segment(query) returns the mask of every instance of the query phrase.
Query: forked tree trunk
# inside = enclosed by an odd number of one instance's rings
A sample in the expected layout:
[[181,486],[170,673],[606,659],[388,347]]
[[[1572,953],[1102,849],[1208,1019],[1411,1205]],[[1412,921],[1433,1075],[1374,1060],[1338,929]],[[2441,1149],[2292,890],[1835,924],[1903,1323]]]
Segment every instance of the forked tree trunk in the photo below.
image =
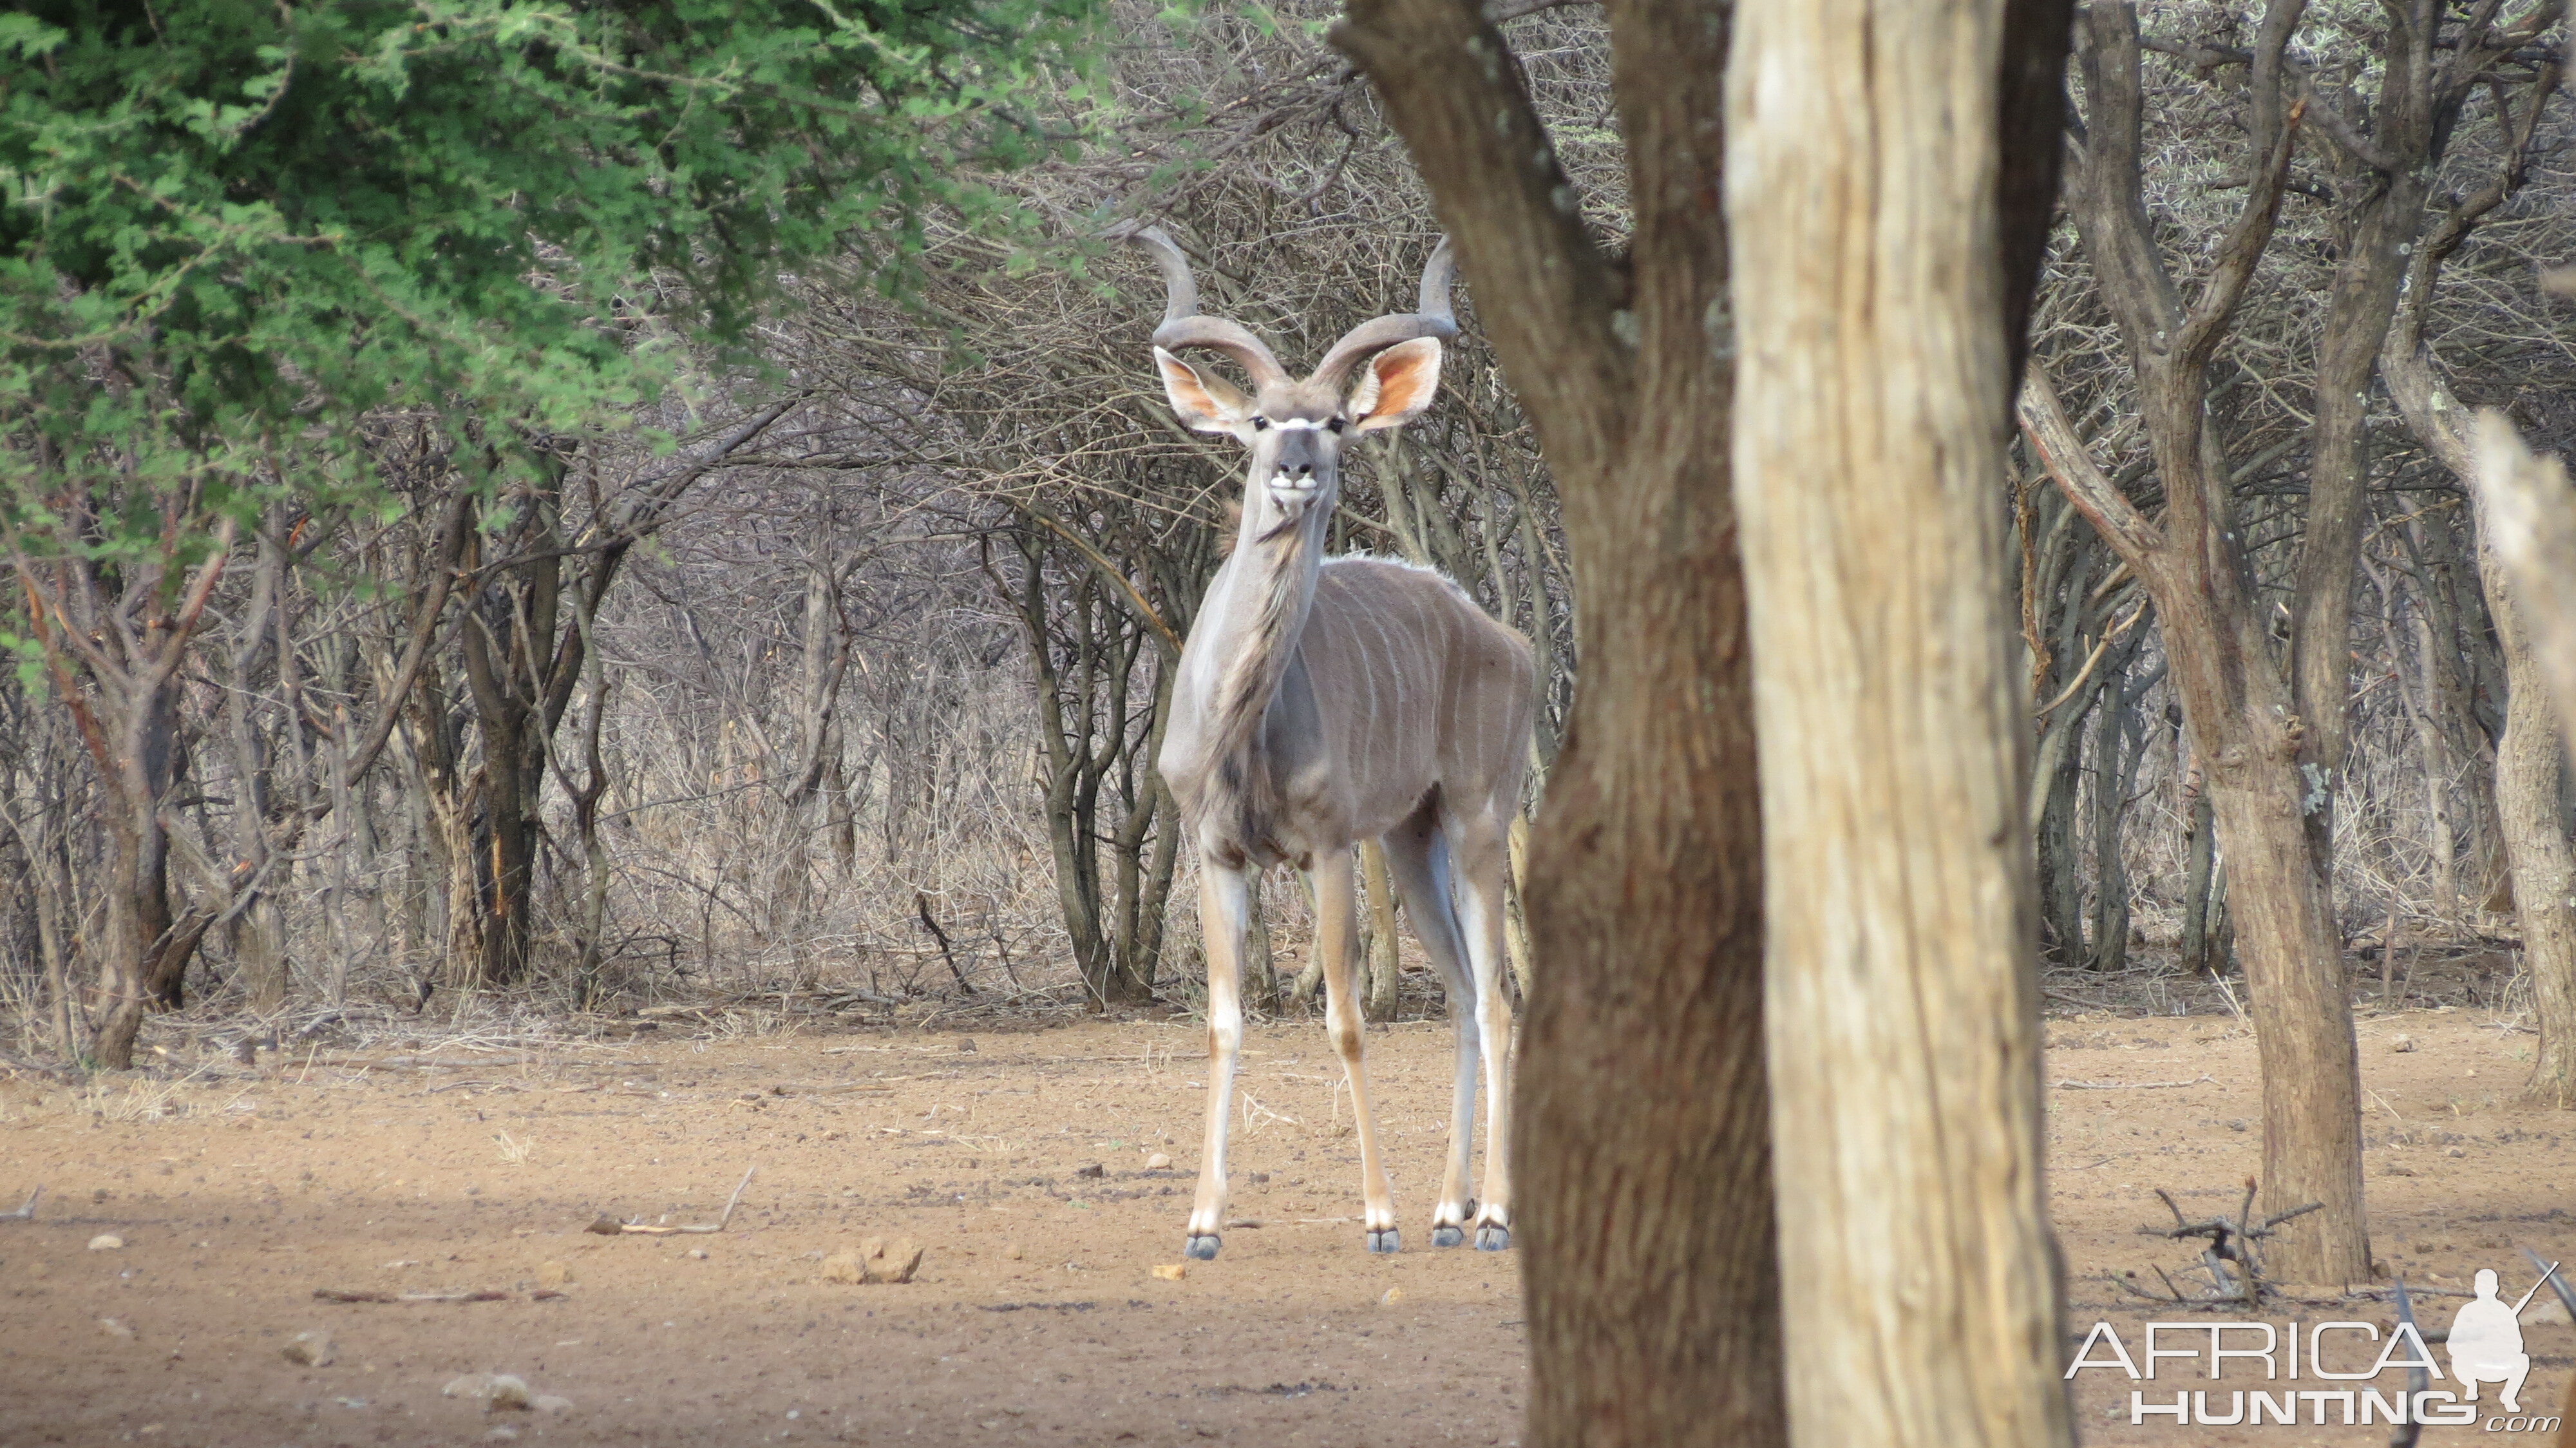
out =
[[522,983],[534,966],[537,863],[543,837],[543,793],[554,737],[582,679],[589,640],[574,620],[595,615],[629,549],[656,528],[671,506],[706,471],[759,436],[798,402],[792,398],[770,404],[666,463],[660,472],[632,482],[589,519],[591,553],[572,552],[578,566],[568,575],[560,528],[568,458],[540,450],[536,476],[520,498],[521,520],[514,531],[519,553],[488,564],[495,576],[466,605],[463,654],[483,748],[475,786],[481,808],[472,832],[472,986],[505,987]]
[[[1777,1329],[1780,1296],[1762,1043],[1760,828],[1743,589],[1730,478],[1735,336],[1720,193],[1726,56],[1736,7],[1713,0],[1610,3],[1613,76],[1636,219],[1626,266],[1612,265],[1582,226],[1578,194],[1556,161],[1509,46],[1470,0],[1357,0],[1334,40],[1367,69],[1420,167],[1481,300],[1480,316],[1557,474],[1574,566],[1583,679],[1529,859],[1534,965],[1519,1072],[1516,1153],[1534,1379],[1527,1439],[1531,1444],[1776,1445],[1787,1437]],[[2055,156],[2065,7],[2033,0],[1985,58],[2005,71],[2004,128],[2031,158]],[[2006,170],[2013,272],[2034,273],[2055,188],[2048,165]]]
[[1470,0],[1358,0],[1334,39],[1369,72],[1426,179],[1479,302],[1479,317],[1540,436],[1558,482],[1573,565],[1583,678],[1530,849],[1527,886],[1534,958],[1517,1074],[1514,1158],[1533,1378],[1526,1443],[1761,1448],[1785,1442],[1762,1020],[1759,827],[1742,584],[1728,481],[1732,382],[1724,226],[1718,211],[1723,71],[1733,7],[1718,0],[1610,4],[1614,87],[1637,206],[1628,268],[1614,267],[1590,238],[1507,43]]
[[[2035,374],[2025,394],[2024,417],[2035,446],[2060,484],[2141,574],[2156,597],[2172,674],[2224,857],[2229,916],[2244,966],[2263,1080],[2264,1153],[2261,1179],[2267,1213],[2319,1202],[2324,1209],[2293,1220],[2274,1240],[2268,1262],[2281,1281],[2341,1285],[2370,1277],[2360,1169],[2358,1060],[2330,887],[2309,832],[2308,817],[2322,805],[2322,784],[2303,776],[2288,683],[2276,665],[2233,538],[2232,512],[2223,505],[2223,475],[2201,458],[2167,458],[2169,508],[2162,526],[2144,520],[2084,451],[2053,394]],[[2149,433],[2178,426],[2170,406]],[[2168,404],[2184,389],[2165,389]]]
[[56,691],[98,773],[109,878],[95,947],[83,943],[79,953],[97,959],[98,995],[89,1048],[98,1063],[112,1069],[130,1069],[136,1035],[148,1008],[178,1006],[183,972],[214,916],[199,910],[174,923],[168,891],[169,839],[161,811],[186,766],[177,713],[177,676],[232,550],[236,525],[228,518],[217,523],[212,547],[190,577],[164,558],[165,575],[134,590],[135,599],[110,603],[110,586],[87,560],[16,561],[16,571],[31,606],[26,613]]
[[2167,500],[2163,519],[2150,522],[2087,454],[2052,393],[2036,376],[2024,400],[2024,423],[2057,484],[2144,582],[2155,602],[2175,688],[2224,850],[2230,912],[2244,964],[2264,1083],[2263,1203],[2268,1213],[2321,1205],[2283,1226],[2266,1256],[2280,1281],[2340,1285],[2369,1279],[2372,1269],[2363,1211],[2357,1053],[2320,822],[2334,779],[2307,751],[2307,730],[2266,628],[2231,492],[2231,469],[2212,409],[2208,371],[2270,239],[2287,182],[2297,126],[2283,60],[2304,0],[2267,0],[2249,38],[2247,196],[2236,219],[2211,247],[2206,279],[2187,302],[2168,267],[2146,207],[2141,159],[2145,91],[2135,8],[2096,0],[2083,21],[2084,132],[2069,187],[2070,207],[2107,308],[2118,320],[2136,376],[2138,408]]
[[[2006,5],[1829,0],[1745,8],[1731,74],[1726,198],[1742,354],[1734,453],[1751,613],[1764,829],[1770,1083],[1780,1228],[1790,1419],[1798,1445],[2070,1444],[2056,1261],[2043,1179],[2036,895],[2028,830],[2029,714],[1995,482],[2006,475],[2012,361],[2002,320],[2008,287],[1998,205],[1998,93]],[[2106,664],[2095,790],[2115,790],[2125,704],[2119,667]]]

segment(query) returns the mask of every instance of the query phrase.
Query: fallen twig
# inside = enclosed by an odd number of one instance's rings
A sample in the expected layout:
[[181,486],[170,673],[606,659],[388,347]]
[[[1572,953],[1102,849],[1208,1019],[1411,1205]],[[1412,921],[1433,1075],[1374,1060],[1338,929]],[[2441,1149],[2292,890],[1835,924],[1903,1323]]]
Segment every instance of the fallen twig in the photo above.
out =
[[2100,1090],[2129,1089],[2147,1090],[2184,1088],[2201,1084],[2218,1084],[2214,1078],[2205,1073],[2191,1080],[2135,1083],[2112,1081],[2059,1080],[2053,1083],[2056,1088]]
[[541,1064],[544,1058],[531,1054],[507,1055],[440,1059],[412,1056],[397,1056],[378,1058],[342,1057],[326,1060],[315,1057],[302,1064],[308,1069],[316,1067],[345,1070],[390,1069],[459,1069]]
[[[2248,1177],[2240,1209],[2234,1218],[2216,1217],[2196,1222],[2186,1220],[2172,1196],[2160,1187],[2154,1192],[2173,1215],[2175,1226],[2159,1233],[2169,1238],[2204,1237],[2210,1242],[2201,1255],[2211,1278],[2216,1298],[2255,1306],[2271,1288],[2262,1275],[2257,1244],[2284,1223],[2322,1209],[2322,1203],[2311,1203],[2272,1215],[2256,1225],[2249,1216],[2256,1193],[2256,1180]],[[2185,1300],[2167,1279],[2177,1301]],[[2141,1228],[2141,1232],[2158,1233],[2159,1229]]]
[[2576,1319],[2576,1288],[2572,1288],[2558,1272],[2554,1263],[2544,1268],[2537,1253],[2526,1247],[2521,1250],[2534,1267],[2542,1270],[2543,1277],[2572,1319]]
[[604,1213],[585,1228],[585,1232],[602,1235],[637,1235],[716,1234],[725,1230],[742,1194],[756,1170],[755,1165],[747,1169],[715,1223],[674,1225],[622,1222]]
[[2111,1002],[2098,1001],[2072,995],[2043,987],[2040,991],[2043,997],[2064,1003],[2107,1012],[2116,1012],[2118,1007]]
[[0,1220],[33,1220],[36,1207],[44,1189],[40,1184],[32,1191],[30,1196],[20,1208],[10,1212],[0,1213]]
[[458,1292],[433,1292],[397,1293],[378,1291],[352,1291],[317,1287],[312,1295],[319,1300],[340,1303],[441,1303],[507,1301],[545,1301],[563,1299],[568,1295],[560,1290],[540,1288],[524,1292],[493,1289]]

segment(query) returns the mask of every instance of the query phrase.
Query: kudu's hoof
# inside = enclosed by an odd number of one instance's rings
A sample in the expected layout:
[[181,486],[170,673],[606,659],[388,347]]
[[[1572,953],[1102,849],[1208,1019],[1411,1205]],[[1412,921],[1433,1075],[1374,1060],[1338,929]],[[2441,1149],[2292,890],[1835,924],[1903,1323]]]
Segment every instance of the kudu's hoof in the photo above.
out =
[[1510,1228],[1499,1225],[1484,1225],[1477,1228],[1476,1248],[1480,1251],[1496,1252],[1509,1250],[1511,1243]]
[[1462,1226],[1455,1224],[1436,1224],[1433,1229],[1431,1243],[1434,1248],[1456,1248],[1465,1244],[1465,1232]]
[[1193,1260],[1210,1261],[1218,1257],[1221,1241],[1219,1234],[1194,1234],[1188,1237],[1185,1247],[1185,1256]]
[[1400,1231],[1394,1228],[1368,1230],[1366,1237],[1366,1250],[1372,1254],[1394,1254],[1400,1251]]

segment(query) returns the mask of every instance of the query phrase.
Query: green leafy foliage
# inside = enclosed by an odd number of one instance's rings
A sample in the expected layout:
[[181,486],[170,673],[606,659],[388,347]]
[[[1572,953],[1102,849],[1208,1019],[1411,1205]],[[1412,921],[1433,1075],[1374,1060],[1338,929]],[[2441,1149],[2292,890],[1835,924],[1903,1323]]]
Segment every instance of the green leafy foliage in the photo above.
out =
[[563,438],[609,427],[670,387],[686,358],[724,360],[796,268],[847,265],[895,290],[934,210],[993,231],[1027,223],[976,179],[1053,145],[1018,100],[1079,70],[1094,28],[1095,0],[414,0],[163,0],[156,4],[55,0],[0,14],[0,536],[19,556],[182,564],[220,513],[248,522],[280,491],[315,510],[376,500],[367,435],[396,413],[445,435],[450,465],[493,485]]

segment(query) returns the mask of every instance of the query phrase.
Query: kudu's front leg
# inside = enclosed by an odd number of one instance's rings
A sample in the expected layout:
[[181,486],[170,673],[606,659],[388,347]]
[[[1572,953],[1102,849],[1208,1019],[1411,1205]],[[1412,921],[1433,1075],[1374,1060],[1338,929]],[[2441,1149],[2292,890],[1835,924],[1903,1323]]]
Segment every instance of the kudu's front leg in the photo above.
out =
[[1232,1089],[1242,1037],[1240,962],[1248,924],[1249,880],[1244,872],[1203,857],[1200,870],[1201,918],[1206,965],[1209,1060],[1205,1127],[1199,1179],[1184,1254],[1198,1260],[1214,1260],[1222,1243],[1220,1233],[1228,1201],[1227,1140]]
[[1360,1148],[1367,1250],[1373,1253],[1394,1253],[1401,1249],[1393,1196],[1379,1150],[1364,1059],[1365,1041],[1359,986],[1356,978],[1355,919],[1357,904],[1352,852],[1347,849],[1316,855],[1312,876],[1317,914],[1314,947],[1323,963],[1329,1034],[1345,1068]]
[[1510,1107],[1509,1066],[1514,1021],[1505,985],[1504,917],[1509,873],[1507,834],[1500,816],[1463,821],[1452,835],[1461,884],[1460,915],[1475,980],[1475,1013],[1483,1058],[1488,1117],[1484,1182],[1475,1222],[1475,1246],[1482,1251],[1507,1250],[1511,1244]]

